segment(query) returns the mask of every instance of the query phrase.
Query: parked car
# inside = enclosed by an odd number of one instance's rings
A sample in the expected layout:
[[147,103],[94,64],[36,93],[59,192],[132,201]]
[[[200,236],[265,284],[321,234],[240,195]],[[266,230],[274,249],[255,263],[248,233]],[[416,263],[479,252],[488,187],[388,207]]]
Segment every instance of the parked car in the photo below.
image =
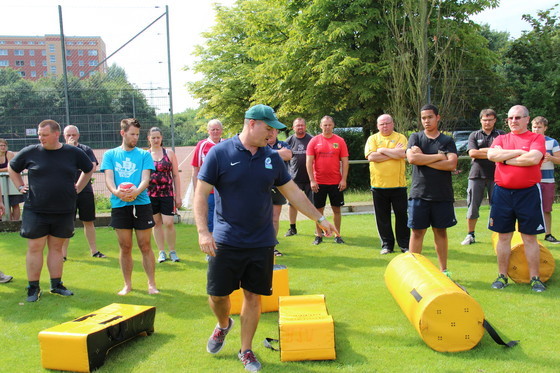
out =
[[459,131],[454,131],[452,136],[454,139],[456,146],[458,154],[465,154],[467,151],[468,145],[468,141],[469,135],[474,131],[468,130],[461,130]]

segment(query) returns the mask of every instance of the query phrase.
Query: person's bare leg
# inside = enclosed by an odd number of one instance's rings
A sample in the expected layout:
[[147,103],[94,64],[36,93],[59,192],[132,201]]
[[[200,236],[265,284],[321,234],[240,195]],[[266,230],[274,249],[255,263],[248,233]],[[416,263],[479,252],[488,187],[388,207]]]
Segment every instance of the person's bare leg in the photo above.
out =
[[[323,232],[319,225],[317,223],[316,226],[316,236],[322,237],[323,236]],[[321,207],[323,208],[317,208],[317,209],[321,214],[322,216],[324,213],[324,208],[326,207]]]
[[132,284],[131,280],[133,267],[132,250],[132,229],[116,229],[120,250],[120,265],[124,280],[124,286],[122,290],[118,292],[118,295],[125,295],[132,291]]
[[145,271],[148,278],[148,294],[155,294],[159,293],[159,292],[156,286],[155,275],[155,257],[151,245],[151,228],[143,230],[135,230],[137,242],[143,257],[143,266]]
[[468,231],[469,232],[474,232],[476,227],[477,221],[479,219],[467,219]]
[[44,248],[47,242],[48,235],[40,238],[27,240],[28,248],[26,255],[26,266],[28,281],[39,281],[41,272],[43,265],[43,254]]
[[538,244],[536,235],[528,235],[523,233],[521,234],[524,245],[525,254],[527,261],[530,274],[531,277],[539,277],[540,253],[540,248]]
[[431,227],[434,235],[434,242],[440,268],[441,271],[447,270],[448,246],[447,228],[437,228]]
[[260,295],[248,291],[243,288],[244,299],[240,316],[241,326],[241,351],[243,352],[250,349],[252,350],[252,341],[260,319],[261,311],[261,300]]
[[339,233],[340,236],[341,232],[341,207],[339,206],[331,206],[333,213],[333,221],[336,228]]
[[47,265],[49,272],[51,278],[61,278],[63,271],[63,260],[62,249],[63,243],[68,239],[55,237],[49,235],[47,238],[47,245],[48,249],[47,258]]
[[21,217],[21,209],[19,204],[16,205],[12,206],[11,207],[11,215],[10,219],[13,221],[19,221]]
[[427,230],[428,229],[411,229],[411,234],[409,244],[409,251],[412,253],[418,253],[420,254],[422,252],[423,242],[424,237]]
[[229,295],[227,296],[220,296],[222,297],[214,296],[209,296],[208,300],[210,307],[215,315],[218,321],[219,327],[223,329],[228,328],[229,324],[230,307],[231,307],[230,299]]
[[67,253],[69,245],[70,239],[68,238],[64,240],[62,248],[62,254],[63,258],[66,258],[68,256]]
[[499,274],[503,274],[507,277],[508,268],[509,266],[509,262],[511,251],[511,240],[513,235],[513,231],[508,233],[499,233],[498,241],[496,245],[497,258],[498,264],[498,268]]
[[282,208],[282,205],[273,205],[273,217],[272,217],[274,229],[275,229],[275,237],[277,236],[279,229],[279,221]]
[[551,223],[552,217],[551,212],[544,212],[545,227],[546,231],[545,234],[551,234]]
[[294,207],[290,205],[289,208],[289,220],[290,224],[296,224],[297,220],[297,218],[298,210]]
[[160,251],[164,251],[165,253],[165,241],[163,223],[162,215],[159,213],[153,215],[154,219],[153,235],[158,250]]
[[84,233],[88,242],[89,247],[91,255],[92,255],[98,252],[96,245],[96,233],[94,223],[93,221],[83,221]]
[[[175,251],[176,241],[176,232],[174,224],[174,215],[161,215],[163,224],[164,239],[167,244],[169,251]],[[155,238],[155,233],[154,236]]]

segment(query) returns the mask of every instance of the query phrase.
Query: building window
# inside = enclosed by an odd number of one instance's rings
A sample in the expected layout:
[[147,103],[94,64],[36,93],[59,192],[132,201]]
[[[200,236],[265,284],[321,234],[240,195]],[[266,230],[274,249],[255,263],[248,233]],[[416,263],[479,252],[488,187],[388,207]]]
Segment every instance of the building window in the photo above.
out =
[[17,56],[24,56],[24,50],[23,50],[18,49],[14,50],[14,55]]
[[36,71],[31,71],[31,77],[36,77]]
[[43,76],[47,77],[45,76],[47,76],[47,72],[45,71],[43,72]]
[[50,69],[51,73],[56,74],[57,71],[56,66],[51,66]]
[[26,75],[24,71],[18,71],[18,73],[21,77],[25,77],[25,75]]
[[79,66],[85,66],[85,64],[83,60],[80,60],[79,62]]
[[15,66],[23,66],[25,65],[23,60],[16,60],[15,62]]
[[78,50],[78,54],[79,56],[83,56],[84,55],[84,51],[82,50]]
[[80,77],[82,77],[86,74],[85,73],[84,71],[80,71],[79,74]]
[[71,60],[67,60],[66,64],[67,62],[67,66],[72,66],[72,61]]
[[97,61],[89,61],[89,66],[97,66]]
[[32,41],[28,41],[27,45],[28,44],[29,45],[33,45],[36,43]]
[[53,44],[49,44],[49,51],[50,53],[54,53],[55,51],[55,45]]
[[33,50],[29,50],[28,53],[29,51],[29,56],[34,56],[35,55],[35,51]]
[[20,41],[15,41],[14,44],[17,45],[22,45],[22,42]]
[[55,63],[56,61],[56,56],[52,55],[50,55],[49,58],[51,63]]
[[83,41],[79,41],[75,44],[79,45],[83,45],[84,44]]
[[46,51],[44,50],[41,51],[42,53],[41,52],[42,56],[46,56]]
[[0,55],[8,55],[8,50],[6,49],[0,49]]
[[38,45],[45,45],[45,42],[44,41],[40,41],[39,40]]
[[9,66],[9,61],[7,60],[0,60],[0,67],[5,67]]
[[88,56],[97,56],[98,54],[97,50],[88,50]]
[[65,54],[66,52],[66,56],[71,56],[71,52],[73,51],[70,50],[66,50]]
[[74,42],[70,41],[69,42],[68,40],[67,45],[74,45]]
[[6,44],[5,43],[5,41],[0,41],[0,45]]
[[35,60],[30,60],[30,66],[35,66]]
[[46,60],[43,60],[42,62],[42,66],[47,66],[47,64]]

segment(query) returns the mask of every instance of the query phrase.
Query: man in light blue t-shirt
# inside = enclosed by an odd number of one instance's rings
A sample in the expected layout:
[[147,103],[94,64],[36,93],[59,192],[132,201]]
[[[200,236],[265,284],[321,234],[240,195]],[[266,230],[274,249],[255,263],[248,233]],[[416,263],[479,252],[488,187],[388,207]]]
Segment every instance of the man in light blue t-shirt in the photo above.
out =
[[151,171],[155,170],[153,161],[149,152],[136,147],[139,138],[140,124],[134,117],[121,120],[121,129],[120,133],[123,139],[122,145],[116,148],[108,150],[104,155],[101,168],[105,175],[106,186],[112,194],[111,199],[111,224],[117,233],[120,249],[120,263],[124,278],[124,288],[117,294],[125,295],[133,289],[131,280],[133,267],[132,250],[132,231],[136,232],[137,243],[143,257],[143,265],[148,278],[148,294],[159,294],[155,281],[155,258],[151,246],[151,229],[154,225],[153,215],[149,197],[146,190],[149,184]]

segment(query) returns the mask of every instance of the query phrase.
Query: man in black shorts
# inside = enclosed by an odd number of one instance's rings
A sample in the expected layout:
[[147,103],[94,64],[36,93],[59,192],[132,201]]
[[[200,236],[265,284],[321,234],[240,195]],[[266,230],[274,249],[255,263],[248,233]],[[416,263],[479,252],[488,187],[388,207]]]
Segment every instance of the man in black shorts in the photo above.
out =
[[[84,189],[78,194],[77,199],[76,208],[79,218],[83,225],[84,229],[84,233],[88,242],[90,251],[92,257],[101,258],[107,257],[96,249],[96,235],[94,223],[96,218],[95,211],[95,201],[93,189],[91,183],[88,183]],[[93,171],[94,173],[98,165],[98,161],[92,149],[88,146],[78,142],[80,137],[79,129],[73,125],[65,126],[63,133],[65,140],[68,145],[75,146],[84,151],[91,161],[93,165]],[[63,247],[63,255],[65,261],[67,257],[67,251],[70,240],[65,240]],[[79,173],[76,177],[76,181],[79,177]]]
[[[252,350],[252,342],[260,317],[260,295],[272,295],[273,249],[277,242],[272,221],[272,202],[269,189],[274,185],[301,212],[318,223],[325,231],[326,236],[337,231],[309,201],[292,180],[278,153],[267,146],[267,141],[272,135],[273,129],[286,128],[277,119],[272,107],[257,105],[247,110],[242,133],[214,146],[208,153],[199,173],[194,200],[194,211],[201,251],[210,255],[207,278],[207,290],[210,307],[219,321],[207,343],[207,351],[215,355],[223,348],[225,338],[235,322],[229,317],[230,309],[229,295],[236,289],[243,288],[243,306],[241,312],[241,349],[237,355],[248,371],[259,371],[261,367]],[[214,187],[216,191],[216,209],[214,231],[210,234],[207,223],[208,196]]]
[[434,236],[434,243],[441,271],[449,277],[450,273],[447,269],[447,259],[448,245],[447,228],[456,225],[453,203],[454,199],[451,172],[456,169],[458,157],[455,143],[452,138],[441,133],[438,128],[440,117],[438,109],[433,105],[428,104],[421,108],[421,122],[425,130],[411,134],[408,142],[407,157],[409,163],[413,165],[412,183],[408,205],[408,226],[411,230],[409,249],[411,253],[421,253],[424,238],[427,228],[431,226]]
[[[52,120],[43,120],[38,127],[39,144],[25,147],[10,161],[9,168],[10,178],[19,191],[26,194],[20,235],[28,240],[28,247],[26,262],[29,285],[27,289],[27,302],[36,302],[41,294],[39,283],[43,260],[44,246],[48,246],[47,264],[51,280],[51,293],[66,296],[74,295],[71,291],[65,288],[61,280],[63,268],[62,246],[65,240],[73,236],[75,207],[77,195],[90,180],[93,169],[92,163],[84,152],[74,147],[59,142],[60,130],[59,124]],[[24,183],[21,172],[28,169],[28,184]],[[75,184],[75,176],[79,169],[83,172]]]
[[105,174],[105,183],[111,194],[111,226],[116,230],[120,248],[120,264],[124,279],[124,288],[117,294],[125,295],[132,291],[132,282],[133,260],[132,256],[133,236],[133,231],[135,231],[137,243],[142,255],[142,261],[148,280],[148,294],[158,294],[155,279],[155,257],[151,247],[151,229],[154,225],[153,214],[149,197],[146,190],[149,184],[151,172],[155,167],[150,153],[137,147],[140,130],[140,123],[134,117],[121,120],[121,134],[123,141],[121,146],[106,151],[103,157],[101,169]]

